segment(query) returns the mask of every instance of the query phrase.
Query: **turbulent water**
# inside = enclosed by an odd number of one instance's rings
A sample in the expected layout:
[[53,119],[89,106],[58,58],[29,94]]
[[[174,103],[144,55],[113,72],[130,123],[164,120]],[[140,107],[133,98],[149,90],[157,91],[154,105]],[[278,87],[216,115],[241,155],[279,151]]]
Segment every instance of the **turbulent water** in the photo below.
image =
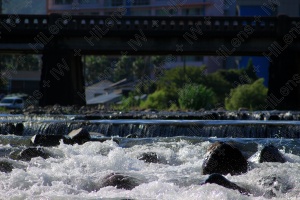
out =
[[[117,137],[119,144],[110,139],[104,142],[88,142],[82,145],[68,145],[62,143],[55,147],[43,147],[52,157],[45,159],[39,157],[33,158],[29,161],[17,160],[14,156],[30,145],[29,142],[32,134],[26,134],[29,136],[0,135],[0,160],[12,164],[13,168],[11,172],[0,172],[0,199],[136,199],[165,199],[169,200],[212,199],[280,199],[300,199],[300,140],[296,138],[227,138],[190,136],[130,138]],[[235,176],[228,175],[224,176],[231,181],[249,190],[250,196],[241,194],[237,191],[213,184],[200,185],[209,175],[201,175],[202,163],[209,145],[216,141],[229,141],[234,142],[248,159],[249,163],[249,168],[247,173]],[[130,190],[121,189],[111,186],[101,187],[104,177],[113,172],[118,172],[135,178],[139,185]],[[264,144],[272,144],[279,148],[288,162],[284,163],[258,163],[258,155]],[[137,158],[144,152],[155,152],[158,156],[159,163],[147,163]],[[37,133],[31,129],[37,126],[27,121],[25,127],[26,133]]]

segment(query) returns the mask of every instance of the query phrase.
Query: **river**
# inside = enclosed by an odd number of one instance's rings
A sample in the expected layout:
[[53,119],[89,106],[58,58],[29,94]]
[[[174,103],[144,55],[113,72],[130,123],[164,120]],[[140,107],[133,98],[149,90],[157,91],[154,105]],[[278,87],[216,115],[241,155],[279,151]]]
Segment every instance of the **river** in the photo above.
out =
[[[71,116],[51,117],[53,116],[33,117],[2,115],[2,120],[0,140],[0,162],[10,163],[13,167],[12,172],[0,172],[0,199],[88,199],[163,199],[170,200],[229,199],[300,199],[300,146],[299,133],[300,121],[217,120],[101,120],[80,120]],[[244,195],[235,190],[228,189],[215,184],[200,185],[209,176],[201,174],[203,160],[208,147],[215,141],[233,142],[243,153],[248,160],[249,164],[247,173],[233,176],[229,174],[224,176],[229,180],[247,189],[251,195]],[[87,142],[82,145],[68,145],[61,142],[58,146],[42,148],[51,156],[47,159],[37,157],[27,160],[16,159],[15,156],[30,145],[30,138],[35,134],[66,134],[71,130],[80,127],[84,127],[90,131],[94,139],[103,137],[100,133],[109,139],[103,142]],[[121,173],[133,177],[139,184],[131,190],[119,189],[112,186],[102,187],[104,177],[113,172]],[[288,161],[284,163],[258,163],[258,154],[265,144],[272,144],[278,148]],[[10,134],[4,135],[5,131],[9,130],[7,124],[23,124],[24,128],[22,137]],[[156,153],[158,157],[158,163],[148,163],[137,158],[143,154],[149,152]],[[125,138],[129,135],[135,136],[132,138]]]

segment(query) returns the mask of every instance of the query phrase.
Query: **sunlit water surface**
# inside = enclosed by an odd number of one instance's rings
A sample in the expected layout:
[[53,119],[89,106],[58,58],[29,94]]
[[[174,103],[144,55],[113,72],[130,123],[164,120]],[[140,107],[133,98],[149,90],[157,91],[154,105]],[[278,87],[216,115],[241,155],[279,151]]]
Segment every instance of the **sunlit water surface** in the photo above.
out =
[[[0,137],[0,161],[11,162],[15,169],[8,173],[0,172],[0,199],[112,199],[148,199],[185,200],[200,199],[214,200],[226,199],[230,200],[241,199],[288,199],[300,199],[300,140],[279,138],[274,139],[260,138],[234,138],[196,137],[179,136],[173,137],[131,138],[119,137],[119,144],[111,140],[103,142],[88,142],[82,145],[67,145],[62,143],[57,147],[44,147],[52,156],[46,160],[40,157],[33,158],[29,161],[14,160],[8,157],[13,153],[25,148],[29,145],[30,136],[18,136],[6,135]],[[229,141],[234,142],[248,159],[249,163],[249,169],[247,173],[235,176],[225,175],[228,179],[247,189],[251,194],[250,196],[242,195],[238,191],[232,190],[213,184],[200,185],[209,175],[201,175],[202,163],[209,145],[216,141]],[[100,187],[104,177],[113,172],[119,172],[137,178],[140,184],[132,190],[118,189],[112,186]],[[284,163],[258,163],[258,155],[264,144],[272,144],[278,147],[288,161]],[[159,158],[159,163],[147,163],[136,158],[144,152],[156,152]]]

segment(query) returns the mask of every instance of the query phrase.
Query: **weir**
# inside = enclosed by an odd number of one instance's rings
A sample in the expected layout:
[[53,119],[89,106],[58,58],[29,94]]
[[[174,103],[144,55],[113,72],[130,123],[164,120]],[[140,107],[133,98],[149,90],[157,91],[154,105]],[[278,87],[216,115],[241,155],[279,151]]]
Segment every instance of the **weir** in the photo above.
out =
[[66,135],[72,131],[79,128],[83,128],[91,132],[94,137],[102,137],[103,135],[107,137],[120,137],[141,138],[164,137],[184,136],[193,137],[206,137],[229,138],[291,138],[296,139],[300,138],[300,122],[297,120],[299,116],[295,115],[293,121],[293,116],[286,117],[286,120],[280,120],[279,116],[276,121],[275,115],[269,115],[269,120],[254,120],[255,116],[246,120],[236,119],[228,120],[233,117],[229,115],[227,120],[186,120],[148,119],[144,120],[138,119],[105,119],[83,120],[76,119],[76,117],[64,116],[42,116],[34,117],[15,116],[1,117],[0,130],[0,134],[5,135],[12,134],[24,136],[32,136],[36,134],[45,135]]

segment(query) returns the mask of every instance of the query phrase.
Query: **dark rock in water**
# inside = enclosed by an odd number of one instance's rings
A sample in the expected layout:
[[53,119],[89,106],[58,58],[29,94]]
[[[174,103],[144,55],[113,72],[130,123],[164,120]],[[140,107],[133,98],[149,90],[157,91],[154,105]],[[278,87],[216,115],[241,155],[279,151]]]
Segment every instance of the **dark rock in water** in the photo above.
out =
[[221,175],[222,174],[215,173],[213,174],[212,174],[207,178],[203,184],[212,183],[214,183],[230,189],[237,190],[242,194],[249,195],[248,191],[245,189],[230,181]]
[[15,125],[11,123],[8,123],[4,125],[1,129],[1,134],[3,135],[14,134],[15,130]]
[[0,171],[3,172],[7,173],[12,171],[13,167],[13,165],[11,163],[3,161],[0,161]]
[[72,141],[73,143],[82,144],[86,142],[91,140],[91,138],[89,133],[86,129],[82,128],[79,128],[79,129],[74,130],[69,133],[68,136]]
[[138,135],[134,134],[130,134],[126,136],[124,137],[126,138],[139,138]]
[[24,125],[21,123],[17,123],[15,127],[15,133],[13,134],[21,136],[23,135],[24,128]]
[[250,110],[248,108],[244,107],[240,107],[238,110],[238,112],[248,112]]
[[21,160],[30,161],[31,159],[32,158],[37,157],[41,157],[45,159],[49,158],[50,156],[43,148],[39,148],[32,147],[28,148],[24,150],[20,153],[19,158]]
[[31,139],[31,143],[34,145],[49,146],[55,146],[59,145],[61,139],[64,139],[64,136],[62,135],[42,135],[36,134],[38,135],[34,135]]
[[159,161],[158,158],[157,154],[154,152],[146,152],[148,153],[144,153],[139,156],[138,157],[139,160],[142,160],[148,163],[157,163]]
[[273,114],[269,116],[268,120],[281,120],[280,116],[277,114]]
[[225,175],[229,173],[232,175],[235,175],[248,172],[247,171],[247,167],[248,165],[247,161],[239,150],[233,146],[225,143],[223,142],[215,142],[209,149],[209,151],[207,156],[204,160],[202,167],[202,173],[205,174],[219,173]]
[[280,152],[276,147],[272,145],[268,145],[263,148],[260,154],[259,161],[260,163],[265,162],[278,162],[282,163],[286,162],[286,160]]
[[130,190],[139,185],[137,179],[129,176],[118,173],[112,173],[110,174],[104,178],[103,182],[101,186],[102,187],[113,186],[117,188],[118,189],[123,189]]

